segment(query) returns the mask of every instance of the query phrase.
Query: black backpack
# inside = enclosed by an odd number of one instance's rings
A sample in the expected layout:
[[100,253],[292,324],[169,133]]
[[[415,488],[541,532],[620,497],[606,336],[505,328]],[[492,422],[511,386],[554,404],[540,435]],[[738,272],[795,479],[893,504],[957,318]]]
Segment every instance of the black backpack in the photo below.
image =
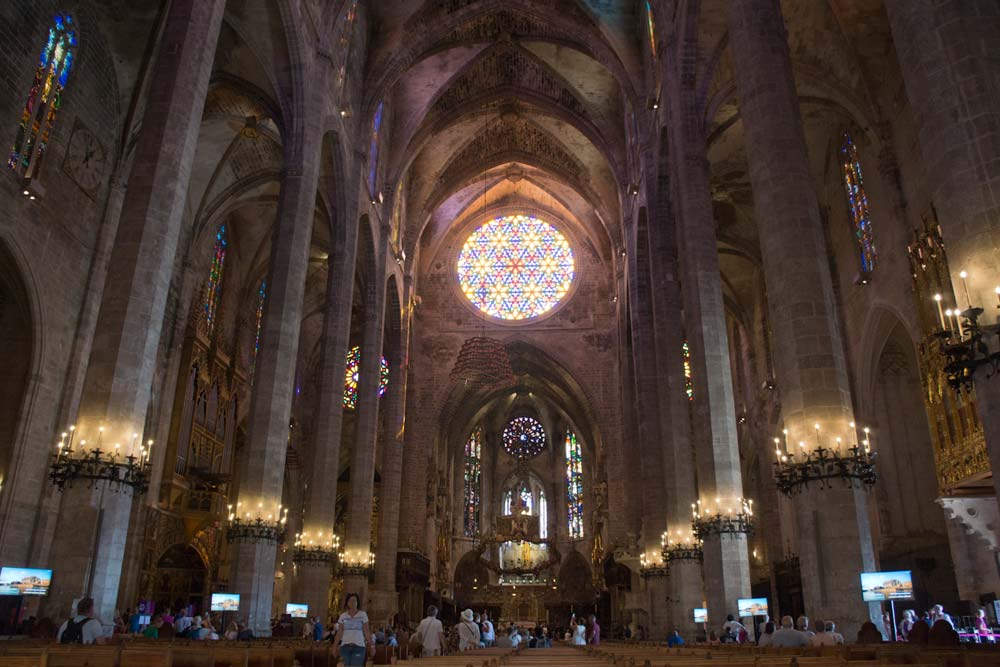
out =
[[61,644],[83,644],[83,635],[82,631],[84,626],[89,622],[96,620],[92,618],[86,618],[79,622],[75,622],[72,618],[68,620],[66,629],[64,630],[60,639]]

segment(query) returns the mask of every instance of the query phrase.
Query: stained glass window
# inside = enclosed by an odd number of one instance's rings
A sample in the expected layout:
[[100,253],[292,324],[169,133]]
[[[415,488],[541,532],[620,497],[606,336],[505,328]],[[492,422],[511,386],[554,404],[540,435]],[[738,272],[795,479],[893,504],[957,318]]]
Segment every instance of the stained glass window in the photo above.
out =
[[528,514],[534,514],[534,504],[533,495],[529,488],[525,487],[522,487],[519,494],[521,501],[526,509]]
[[[356,408],[361,365],[361,351],[359,346],[354,346],[348,353],[346,361],[345,379],[343,405],[350,409]],[[387,361],[383,355],[380,361],[380,379],[378,393],[380,397],[385,394],[389,379],[389,370]]]
[[541,539],[547,539],[548,535],[547,524],[547,500],[544,492],[540,492],[539,501],[539,535]]
[[340,49],[340,67],[338,75],[338,84],[342,93],[346,81],[347,61],[349,53],[354,24],[356,19],[357,13],[358,0],[351,0],[349,8],[340,25],[338,41]]
[[688,341],[684,340],[682,344],[683,372],[684,372],[685,390],[686,395],[689,401],[693,399],[693,385],[690,347]]
[[214,326],[221,296],[221,287],[227,249],[226,225],[222,224],[218,230],[213,250],[213,256],[204,301],[205,321],[210,334]]
[[464,519],[464,532],[466,536],[473,537],[479,533],[481,470],[481,449],[483,437],[482,427],[477,427],[472,431],[465,446],[464,483],[465,512]]
[[376,189],[378,170],[378,161],[381,137],[380,135],[384,109],[384,102],[380,102],[373,117],[370,142],[368,184],[369,191],[373,197],[376,195]]
[[546,442],[544,427],[536,419],[526,416],[519,416],[510,420],[503,432],[502,439],[505,451],[513,457],[520,460],[525,460],[535,457],[544,449]]
[[584,536],[583,513],[583,505],[584,499],[582,465],[582,448],[575,434],[572,430],[567,429],[565,436],[565,450],[567,493],[567,512],[569,535],[570,539],[579,539]]
[[486,314],[506,320],[522,320],[538,316],[550,310],[567,294],[574,277],[574,258],[572,250],[564,236],[550,224],[533,216],[519,214],[498,217],[475,230],[466,241],[458,258],[458,277],[463,292],[474,305]]
[[75,48],[77,44],[73,20],[70,14],[56,14],[53,24],[49,29],[47,41],[41,52],[32,85],[23,108],[19,125],[8,161],[8,167],[28,178],[37,176],[61,102],[61,96],[72,68]]
[[266,280],[262,280],[259,287],[257,295],[257,302],[255,312],[255,335],[250,368],[250,382],[252,386],[254,377],[257,358],[259,353],[262,327],[263,321],[263,314],[266,297]]
[[872,224],[867,197],[864,187],[861,166],[857,148],[849,133],[845,132],[843,136],[842,154],[844,182],[849,212],[860,251],[861,272],[867,274],[873,271],[877,262],[877,254],[873,236]]
[[655,57],[657,43],[654,16],[650,1],[646,0],[645,4],[647,23],[647,28],[649,43],[652,55]]
[[511,515],[512,511],[513,497],[513,492],[509,489],[505,491],[503,498],[503,507],[502,514],[506,516]]

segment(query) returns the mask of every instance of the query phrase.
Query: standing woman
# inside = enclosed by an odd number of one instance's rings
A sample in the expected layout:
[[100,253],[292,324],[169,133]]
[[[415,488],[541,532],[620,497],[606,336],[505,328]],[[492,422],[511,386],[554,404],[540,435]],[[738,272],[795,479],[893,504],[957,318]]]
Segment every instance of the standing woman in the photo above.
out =
[[372,634],[370,629],[368,616],[360,607],[360,600],[358,595],[354,593],[349,593],[346,599],[346,610],[338,617],[335,642],[339,647],[344,667],[364,667]]

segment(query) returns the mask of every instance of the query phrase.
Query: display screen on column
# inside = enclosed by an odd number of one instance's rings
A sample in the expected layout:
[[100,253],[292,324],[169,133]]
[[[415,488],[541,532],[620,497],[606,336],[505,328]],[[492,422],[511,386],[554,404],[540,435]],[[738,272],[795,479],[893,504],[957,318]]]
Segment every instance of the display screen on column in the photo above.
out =
[[52,569],[40,569],[9,567],[3,567],[0,571],[0,595],[9,595],[13,596],[26,595],[47,595],[51,584]]
[[693,613],[694,623],[708,623],[708,612],[707,608],[694,608]]

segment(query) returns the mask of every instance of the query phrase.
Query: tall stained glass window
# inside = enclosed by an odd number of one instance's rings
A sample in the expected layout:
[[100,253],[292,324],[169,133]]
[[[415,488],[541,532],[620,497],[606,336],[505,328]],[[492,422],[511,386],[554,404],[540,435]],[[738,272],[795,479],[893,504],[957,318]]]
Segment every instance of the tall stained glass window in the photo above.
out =
[[340,52],[340,67],[338,75],[338,84],[342,93],[346,81],[347,61],[349,54],[351,41],[353,33],[353,28],[357,15],[358,0],[351,0],[349,7],[340,24],[339,31],[338,40]]
[[693,400],[693,380],[691,360],[690,347],[688,341],[684,340],[682,344],[682,351],[683,367],[685,386],[685,392],[689,401]]
[[584,537],[583,510],[584,495],[583,488],[582,459],[582,448],[573,430],[567,429],[565,437],[565,451],[567,494],[567,512],[569,536],[572,540]]
[[259,353],[263,320],[263,314],[266,297],[266,280],[262,280],[258,289],[255,313],[255,332],[254,343],[250,368],[250,382],[252,386],[255,373],[256,363]]
[[533,495],[530,489],[526,486],[521,488],[520,493],[520,498],[528,514],[534,514],[534,502]]
[[645,0],[648,38],[652,56],[655,57],[656,55],[657,40],[656,35],[654,15],[651,4],[649,0]]
[[517,214],[498,217],[475,230],[467,239],[459,255],[457,270],[462,291],[477,308],[488,315],[506,320],[522,320],[539,316],[556,306],[567,294],[574,277],[574,258],[572,249],[563,235],[550,224],[533,216]]
[[20,122],[8,160],[8,166],[25,177],[31,178],[37,176],[61,102],[61,96],[73,66],[75,48],[77,43],[72,15],[57,13],[48,32],[47,40],[41,52],[31,87],[22,111]]
[[[358,387],[360,375],[361,351],[359,346],[354,346],[348,353],[346,361],[344,393],[343,403],[344,407],[351,409],[357,408]],[[380,360],[380,378],[378,392],[379,397],[384,396],[388,385],[389,377],[388,363],[383,355]]]
[[547,521],[548,517],[547,512],[547,500],[544,492],[540,492],[539,501],[539,534],[541,539],[547,539],[548,535],[548,530]]
[[464,535],[474,537],[479,533],[480,523],[481,456],[481,451],[483,436],[482,427],[477,427],[471,433],[465,445],[464,482],[464,497],[465,503],[464,526]]
[[207,328],[210,334],[214,327],[221,297],[221,288],[227,250],[227,240],[225,224],[222,224],[217,232],[213,250],[213,255],[204,300],[204,309]]
[[504,492],[503,501],[503,506],[502,513],[505,517],[512,514],[513,492],[509,489]]
[[843,167],[844,182],[849,213],[860,251],[860,263],[862,273],[867,274],[873,271],[877,262],[877,254],[873,236],[872,224],[867,196],[864,187],[860,160],[856,146],[848,132],[844,132],[841,151]]
[[368,188],[373,197],[376,195],[376,188],[378,172],[378,163],[381,138],[381,127],[383,118],[384,106],[384,102],[379,102],[378,106],[372,120],[369,157]]

